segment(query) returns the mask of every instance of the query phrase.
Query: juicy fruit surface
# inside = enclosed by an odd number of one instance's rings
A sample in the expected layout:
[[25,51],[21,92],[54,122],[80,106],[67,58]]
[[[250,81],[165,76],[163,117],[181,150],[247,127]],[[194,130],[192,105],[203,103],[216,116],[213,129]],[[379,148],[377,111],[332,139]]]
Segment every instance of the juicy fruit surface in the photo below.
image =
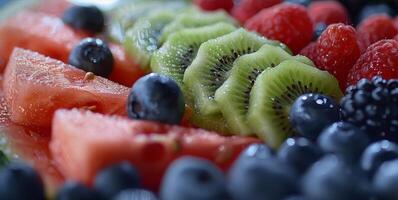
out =
[[329,1],[315,1],[310,4],[308,8],[308,12],[310,17],[314,23],[314,24],[319,23],[324,23],[328,25],[336,23],[348,23],[349,19],[348,18],[348,14],[345,8],[342,4],[337,1],[327,0]]
[[61,108],[73,108],[92,109],[93,111],[111,114],[126,115],[125,106],[128,93],[128,88],[100,77],[95,76],[87,77],[85,72],[76,68],[58,61],[30,51],[16,48],[13,53],[6,69],[4,81],[4,87],[5,95],[10,111],[12,121],[24,125],[49,127],[55,110]]
[[[65,62],[67,62],[69,54],[73,47],[83,38],[89,35],[86,33],[76,31],[63,23],[61,19],[55,16],[45,14],[37,12],[24,11],[12,17],[0,25],[0,47],[2,50],[0,54],[0,71],[3,71],[6,65],[14,47],[25,48]],[[137,63],[128,56],[120,46],[112,44],[108,44],[111,50],[115,60],[115,66],[109,78],[129,86],[137,79],[144,74],[139,67]],[[31,28],[26,29],[27,25]]]
[[[256,143],[259,141],[251,138],[233,137],[229,138],[217,135],[217,134],[198,129],[181,128],[181,127],[163,125],[150,122],[138,121],[130,121],[122,118],[105,116],[85,111],[72,110],[72,111],[61,110],[56,113],[53,123],[53,137],[50,146],[57,165],[65,176],[86,183],[90,183],[97,172],[104,167],[112,163],[116,163],[125,160],[131,162],[136,168],[142,178],[143,185],[153,189],[157,187],[164,171],[171,161],[183,155],[188,155],[205,158],[215,163],[221,168],[226,170],[243,148],[252,143]],[[77,136],[80,140],[75,140]],[[85,132],[82,136],[81,132]]]
[[240,1],[236,3],[231,12],[232,16],[233,16],[242,24],[246,23],[245,22],[256,14],[263,9],[266,8],[276,5],[282,2],[281,0],[240,0]]
[[84,30],[90,32],[94,33],[98,33],[102,32],[105,26],[105,17],[99,8],[98,8],[94,6],[72,6],[66,10],[65,11],[63,16],[62,17],[63,22],[76,29]]

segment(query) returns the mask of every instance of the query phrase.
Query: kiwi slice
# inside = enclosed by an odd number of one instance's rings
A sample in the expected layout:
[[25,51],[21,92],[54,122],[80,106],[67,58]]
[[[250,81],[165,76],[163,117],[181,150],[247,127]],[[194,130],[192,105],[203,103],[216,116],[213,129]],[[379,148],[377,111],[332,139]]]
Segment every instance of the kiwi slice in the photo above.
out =
[[167,39],[169,35],[182,29],[187,28],[191,28],[204,26],[209,25],[220,22],[223,22],[228,23],[233,25],[237,25],[237,24],[225,11],[205,12],[197,10],[193,10],[192,12],[187,12],[180,15],[176,17],[176,19],[165,27],[163,32],[159,40],[162,45]]
[[313,65],[311,60],[303,56],[292,56],[280,47],[265,44],[256,52],[242,56],[235,61],[229,77],[215,93],[215,99],[224,117],[228,123],[233,133],[238,133],[242,135],[246,135],[253,134],[247,121],[247,115],[250,97],[250,93],[257,77],[261,73],[268,67],[274,67],[280,64],[282,61],[291,59],[311,65]]
[[255,134],[266,141],[271,147],[276,148],[288,137],[295,133],[294,132],[288,119],[288,114],[291,106],[297,97],[303,94],[314,92],[324,94],[334,98],[337,102],[343,95],[340,90],[338,82],[332,75],[327,72],[294,60],[287,60],[275,67],[267,68],[258,76],[252,89],[249,106],[247,120]]
[[260,49],[262,45],[267,43],[269,41],[264,38],[240,28],[240,29],[226,35],[208,41],[202,44],[199,49],[196,57],[191,64],[186,70],[183,80],[186,89],[190,90],[195,98],[193,107],[195,111],[203,115],[216,114],[219,110],[217,104],[214,100],[214,95],[216,91],[224,82],[227,78],[235,60],[241,56],[247,54],[252,53]]
[[167,11],[158,12],[142,18],[137,21],[132,28],[127,31],[124,43],[124,46],[127,52],[134,58],[136,62],[140,64],[141,68],[146,71],[149,71],[149,65],[152,54],[159,48],[158,40],[160,36],[165,25],[171,22],[174,18],[173,12]]
[[186,68],[191,64],[193,60],[196,56],[198,50],[201,44],[209,40],[229,33],[235,30],[234,26],[224,23],[217,23],[217,24],[196,28],[189,28],[181,30],[171,35],[167,41],[158,51],[153,54],[151,61],[151,68],[154,72],[166,75],[172,78],[181,86],[183,85],[183,78]]

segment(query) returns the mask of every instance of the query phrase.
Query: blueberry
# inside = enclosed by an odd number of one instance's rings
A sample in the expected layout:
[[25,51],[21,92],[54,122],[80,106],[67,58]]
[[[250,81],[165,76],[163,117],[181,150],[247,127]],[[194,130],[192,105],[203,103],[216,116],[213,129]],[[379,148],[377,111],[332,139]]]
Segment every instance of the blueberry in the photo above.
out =
[[272,151],[269,147],[264,144],[253,144],[249,146],[244,150],[242,151],[238,158],[238,160],[243,160],[241,161],[247,160],[251,160],[255,159],[259,160],[266,159],[272,156]]
[[295,168],[296,171],[300,174],[304,173],[308,168],[320,158],[321,158],[322,154],[321,150],[309,140],[305,138],[288,138],[282,145],[279,150],[277,155],[279,159],[285,161],[290,165]]
[[101,10],[94,6],[79,6],[75,5],[67,9],[64,13],[62,17],[63,22],[76,29],[80,29],[86,31],[92,32],[94,33],[98,33],[103,31],[105,27],[105,19],[104,15]]
[[56,195],[55,200],[97,200],[102,199],[99,193],[93,190],[86,187],[85,186],[73,181],[66,181],[59,190]]
[[119,193],[113,200],[157,200],[157,197],[152,192],[145,190],[139,189],[135,189],[131,190],[131,189],[129,190],[125,190]]
[[289,165],[273,157],[269,157],[264,159],[238,160],[233,165],[228,174],[228,190],[232,199],[235,200],[261,200],[265,199],[270,200],[279,200],[292,195],[297,191],[297,176]]
[[398,183],[398,159],[390,161],[388,161],[381,165],[374,177],[373,186],[376,192],[377,197],[379,197],[379,199],[388,200],[397,200],[398,198],[398,187],[397,189]]
[[310,93],[302,95],[296,99],[291,108],[289,114],[289,119],[291,123],[294,130],[302,136],[306,137],[312,140],[315,140],[323,129],[333,123],[339,120],[339,106],[330,98],[320,94]]
[[23,164],[16,163],[12,163],[5,167],[0,170],[0,199],[15,200],[45,200],[44,187],[42,181],[38,173],[30,167]]
[[87,72],[91,72],[99,76],[108,77],[112,71],[114,63],[113,55],[106,43],[99,39],[93,38],[85,38],[78,43],[72,50],[69,56],[68,61],[69,64],[74,66]]
[[304,196],[300,196],[296,195],[297,196],[291,196],[284,199],[285,200],[310,200],[308,198]]
[[93,187],[102,194],[101,195],[108,199],[110,199],[115,196],[120,192],[127,189],[134,189],[139,187],[139,178],[138,173],[134,167],[127,162],[121,162],[123,163],[116,164],[108,167],[100,171],[95,177]]
[[382,140],[384,141],[379,141],[371,144],[367,147],[363,154],[360,162],[361,168],[365,171],[372,177],[373,175],[384,162],[398,158],[398,145],[394,143],[390,142],[386,140]]
[[306,6],[306,7],[309,6],[310,2],[311,4],[311,0],[284,0],[284,2],[299,4],[299,5]]
[[375,4],[369,4],[364,6],[360,12],[359,16],[358,17],[358,22],[359,22],[372,15],[381,14],[385,14],[393,17],[396,13],[394,9],[389,5],[385,3],[379,3]]
[[315,41],[317,40],[322,33],[326,30],[327,26],[325,23],[317,23],[315,26],[314,30],[313,39]]
[[345,163],[337,157],[331,155],[323,158],[312,166],[303,177],[302,188],[304,195],[311,199],[334,200],[349,200],[353,199],[358,200],[367,199],[368,195],[366,191],[364,186],[368,184],[365,179],[362,179],[360,174],[356,172],[359,171],[358,170]]
[[128,97],[127,108],[128,117],[132,119],[137,119],[155,121],[170,124],[179,124],[183,116],[185,105],[183,95],[181,90],[175,81],[166,76],[153,73],[140,78],[134,85]]
[[324,152],[329,153],[333,153],[342,158],[347,162],[353,162],[358,161],[362,153],[369,143],[370,141],[367,135],[362,130],[355,126],[349,123],[345,122],[336,122],[322,131],[322,132],[318,139],[318,143],[320,147]]
[[223,174],[218,168],[208,161],[202,159],[190,157],[182,157],[171,164],[167,170],[162,181],[160,193],[160,199],[165,200],[221,200],[225,199],[227,195],[225,185],[226,185]]

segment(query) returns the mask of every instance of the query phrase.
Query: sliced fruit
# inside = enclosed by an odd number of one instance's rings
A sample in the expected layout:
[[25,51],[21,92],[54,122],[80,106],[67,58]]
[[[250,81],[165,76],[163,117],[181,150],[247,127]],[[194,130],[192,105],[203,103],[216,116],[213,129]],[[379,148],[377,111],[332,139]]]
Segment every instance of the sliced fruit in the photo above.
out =
[[53,123],[53,135],[50,147],[56,162],[62,173],[69,179],[77,180],[87,184],[91,183],[96,173],[103,168],[112,164],[127,161],[131,162],[136,168],[141,176],[144,186],[154,189],[158,187],[162,176],[167,166],[174,160],[179,157],[186,155],[201,157],[210,160],[216,164],[222,169],[226,170],[242,150],[250,144],[260,142],[254,138],[236,137],[224,137],[212,132],[208,132],[200,129],[192,129],[175,126],[169,126],[146,121],[133,121],[122,118],[106,116],[88,111],[81,111],[75,109],[70,111],[64,110],[60,110],[56,112]]
[[298,96],[307,93],[320,93],[331,97],[338,102],[342,95],[337,81],[332,75],[327,72],[294,60],[289,60],[284,62],[273,68],[268,68],[258,76],[252,89],[251,94],[247,119],[255,134],[266,141],[271,147],[276,148],[288,137],[294,133],[288,119],[288,114],[292,104]]
[[224,23],[217,23],[217,24],[195,28],[189,28],[178,31],[170,36],[166,43],[152,56],[151,63],[151,68],[154,72],[166,75],[172,77],[181,87],[183,84],[183,78],[186,68],[191,64],[193,60],[196,56],[198,50],[201,44],[208,41],[208,40],[216,38],[229,33],[235,30],[234,26]]
[[[0,25],[0,72],[3,71],[8,61],[10,55],[14,47],[18,47],[28,49],[62,61],[67,62],[69,53],[76,44],[83,38],[88,36],[88,34],[75,31],[63,23],[61,19],[57,17],[41,13],[25,11],[18,14],[9,19]],[[130,87],[144,72],[139,68],[137,63],[125,54],[124,50],[119,45],[109,44],[115,60],[114,68],[109,78],[114,81],[121,83]]]
[[239,29],[231,33],[208,41],[202,44],[199,49],[197,55],[190,66],[186,70],[183,81],[194,97],[194,103],[193,107],[197,113],[204,115],[214,114],[219,112],[219,108],[214,100],[214,95],[216,91],[224,82],[228,78],[229,72],[232,68],[234,61],[241,56],[247,54],[255,52],[264,44],[268,42],[266,39],[242,29]]
[[289,59],[300,61],[306,64],[313,65],[311,60],[303,56],[292,56],[281,48],[266,44],[255,53],[244,55],[237,59],[234,63],[229,77],[215,93],[215,99],[224,117],[227,121],[230,127],[232,132],[244,135],[253,134],[253,133],[249,126],[246,118],[250,100],[250,94],[253,86],[258,75],[262,73],[267,67],[275,67],[285,60],[291,60]]
[[24,125],[46,127],[50,127],[53,114],[56,109],[63,108],[76,108],[89,109],[100,113],[126,115],[125,106],[129,88],[125,87],[101,77],[83,71],[74,67],[61,62],[28,50],[16,48],[11,56],[4,75],[4,86],[5,97],[9,107],[11,121]]
[[149,16],[141,18],[136,22],[132,28],[128,29],[124,43],[124,46],[127,51],[139,64],[144,71],[149,71],[149,67],[150,61],[152,55],[159,47],[159,38],[162,33],[164,27],[174,19],[175,14],[170,11],[164,11],[162,12],[156,12]]
[[165,27],[162,34],[159,39],[160,44],[163,44],[172,33],[176,32],[185,28],[191,28],[204,26],[222,22],[228,23],[232,25],[236,25],[237,23],[224,11],[208,12],[195,11],[191,12],[187,12],[177,16],[175,20],[166,26]]

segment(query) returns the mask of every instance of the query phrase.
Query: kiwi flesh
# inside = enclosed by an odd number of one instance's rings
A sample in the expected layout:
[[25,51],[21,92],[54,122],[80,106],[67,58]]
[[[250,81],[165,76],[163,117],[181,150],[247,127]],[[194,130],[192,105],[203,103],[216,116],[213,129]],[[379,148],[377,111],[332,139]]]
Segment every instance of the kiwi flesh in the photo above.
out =
[[126,32],[126,36],[124,42],[124,46],[126,50],[134,59],[141,67],[145,71],[149,71],[150,60],[153,53],[158,50],[159,46],[158,40],[161,34],[164,27],[173,20],[175,15],[170,11],[164,11],[160,12],[154,13],[146,17],[141,18]]
[[213,39],[229,33],[235,30],[234,26],[224,23],[215,23],[217,24],[196,28],[189,28],[181,30],[171,35],[166,42],[158,51],[154,53],[151,59],[151,67],[152,71],[158,73],[166,75],[172,78],[181,86],[183,85],[183,78],[186,68],[191,64],[193,60],[196,56],[198,50],[201,44],[211,39]]
[[265,140],[271,147],[276,148],[288,137],[295,134],[288,119],[288,114],[291,106],[297,97],[303,94],[314,92],[324,94],[334,98],[337,102],[343,95],[340,90],[338,82],[332,75],[327,72],[294,60],[286,60],[277,66],[265,69],[257,78],[251,92],[250,100],[247,118],[249,124],[256,135]]
[[231,18],[225,11],[205,12],[197,10],[193,10],[192,12],[186,12],[176,17],[176,19],[165,27],[163,32],[158,41],[162,44],[167,40],[168,36],[172,34],[173,33],[185,28],[191,28],[204,26],[214,24],[219,22],[223,22],[231,24],[236,26],[237,25],[236,21]]
[[197,55],[190,66],[186,69],[183,80],[186,89],[191,91],[194,98],[194,105],[192,105],[195,111],[203,115],[214,114],[220,112],[216,102],[214,100],[214,96],[216,91],[224,82],[228,78],[229,72],[232,69],[234,61],[241,56],[247,54],[255,52],[268,42],[266,39],[241,28],[226,35],[208,41],[202,44],[199,49]]
[[306,64],[313,65],[311,60],[303,56],[292,56],[280,47],[264,44],[257,52],[245,55],[242,56],[235,61],[229,77],[215,93],[215,99],[223,115],[230,127],[232,132],[244,135],[248,135],[253,134],[247,121],[247,114],[249,106],[250,96],[251,91],[258,75],[268,68],[278,66],[283,60],[296,60]]

